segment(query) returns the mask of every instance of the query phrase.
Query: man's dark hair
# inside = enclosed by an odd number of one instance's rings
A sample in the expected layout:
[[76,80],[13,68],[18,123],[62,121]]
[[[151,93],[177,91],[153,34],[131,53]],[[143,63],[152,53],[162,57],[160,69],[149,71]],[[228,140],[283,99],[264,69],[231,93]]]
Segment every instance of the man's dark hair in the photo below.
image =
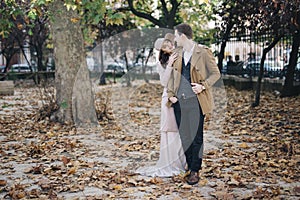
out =
[[191,26],[185,23],[182,23],[176,26],[175,27],[174,29],[178,31],[179,35],[184,34],[185,34],[188,39],[192,39],[193,35],[193,32]]

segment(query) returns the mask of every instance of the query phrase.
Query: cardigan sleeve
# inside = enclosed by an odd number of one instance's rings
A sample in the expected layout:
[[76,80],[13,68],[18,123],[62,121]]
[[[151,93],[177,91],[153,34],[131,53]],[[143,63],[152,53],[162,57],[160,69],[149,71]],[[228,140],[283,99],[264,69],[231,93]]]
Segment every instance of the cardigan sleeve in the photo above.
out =
[[160,82],[163,87],[167,87],[171,74],[173,68],[172,67],[168,67],[168,66],[165,68],[163,68],[161,64],[158,62],[157,64],[159,76],[160,76]]

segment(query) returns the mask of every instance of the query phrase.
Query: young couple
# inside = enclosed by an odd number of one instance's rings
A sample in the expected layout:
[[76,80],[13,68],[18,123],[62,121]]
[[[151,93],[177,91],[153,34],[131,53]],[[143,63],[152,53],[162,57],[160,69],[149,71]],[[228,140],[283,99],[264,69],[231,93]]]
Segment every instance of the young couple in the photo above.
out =
[[[213,107],[213,103],[211,87],[220,77],[220,73],[212,53],[207,47],[197,44],[192,40],[193,32],[191,28],[188,24],[183,23],[175,26],[175,34],[168,34],[162,39],[158,39],[155,43],[155,48],[159,50],[159,60],[158,65],[161,83],[164,87],[161,105],[161,125],[160,156],[155,166],[140,168],[136,172],[147,176],[152,176],[169,177],[180,173],[185,170],[188,171],[187,175],[185,179],[188,184],[193,185],[199,182],[199,175],[198,173],[201,168],[203,151],[203,128],[205,115],[211,112]],[[175,48],[175,42],[178,46]]]

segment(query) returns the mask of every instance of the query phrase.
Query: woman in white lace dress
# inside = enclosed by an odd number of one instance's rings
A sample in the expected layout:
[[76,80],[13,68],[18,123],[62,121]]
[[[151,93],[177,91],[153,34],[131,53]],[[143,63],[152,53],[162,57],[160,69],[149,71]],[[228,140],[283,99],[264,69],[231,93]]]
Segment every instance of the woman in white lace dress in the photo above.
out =
[[161,83],[164,88],[163,91],[161,105],[161,118],[160,131],[161,135],[160,142],[160,152],[159,159],[156,164],[157,165],[139,168],[136,172],[142,175],[154,177],[170,177],[179,174],[184,171],[185,164],[186,164],[184,152],[182,146],[178,129],[175,118],[174,111],[172,107],[170,108],[166,106],[168,100],[167,91],[167,84],[173,69],[172,66],[173,62],[176,60],[178,55],[171,52],[174,48],[174,35],[169,33],[163,38],[159,38],[155,43],[155,48],[160,51],[159,54],[159,61],[157,65]]

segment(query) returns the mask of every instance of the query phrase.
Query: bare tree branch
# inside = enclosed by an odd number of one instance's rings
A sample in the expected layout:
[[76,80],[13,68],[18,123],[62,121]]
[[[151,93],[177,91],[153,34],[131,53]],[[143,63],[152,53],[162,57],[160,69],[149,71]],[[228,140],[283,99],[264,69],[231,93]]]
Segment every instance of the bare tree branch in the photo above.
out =
[[161,22],[157,19],[151,16],[151,14],[143,12],[138,11],[134,8],[133,4],[133,0],[129,0],[127,1],[129,6],[129,7],[133,14],[134,14],[139,17],[141,17],[148,20],[154,24],[159,26],[160,27],[166,27],[166,25]]
[[169,15],[169,10],[168,12],[167,6],[165,0],[160,0],[162,5],[162,9],[165,14],[165,15]]

